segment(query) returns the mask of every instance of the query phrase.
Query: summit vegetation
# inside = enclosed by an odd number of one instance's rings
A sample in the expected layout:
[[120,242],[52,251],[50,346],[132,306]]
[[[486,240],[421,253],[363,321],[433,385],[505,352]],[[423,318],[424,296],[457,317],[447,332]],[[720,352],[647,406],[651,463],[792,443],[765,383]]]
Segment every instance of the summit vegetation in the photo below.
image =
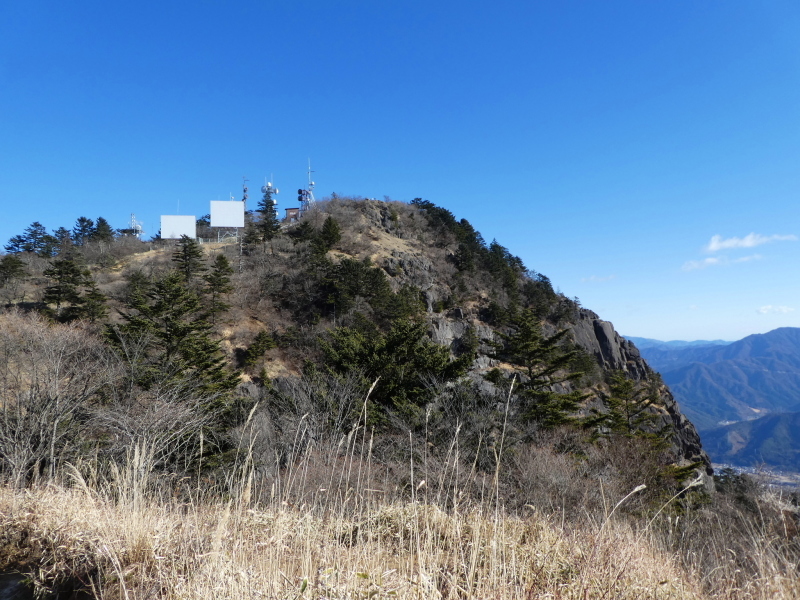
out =
[[[798,595],[796,501],[732,471],[711,477],[703,453],[688,454],[691,432],[659,376],[632,354],[614,367],[577,332],[591,314],[495,240],[487,243],[469,222],[424,199],[408,203],[335,197],[319,203],[296,223],[280,223],[267,193],[236,243],[192,239],[143,241],[97,217],[49,231],[38,221],[9,241],[0,260],[0,538],[0,570],[21,572],[40,596],[83,593],[95,598],[590,598],[789,598]],[[202,218],[197,231],[211,232]]]

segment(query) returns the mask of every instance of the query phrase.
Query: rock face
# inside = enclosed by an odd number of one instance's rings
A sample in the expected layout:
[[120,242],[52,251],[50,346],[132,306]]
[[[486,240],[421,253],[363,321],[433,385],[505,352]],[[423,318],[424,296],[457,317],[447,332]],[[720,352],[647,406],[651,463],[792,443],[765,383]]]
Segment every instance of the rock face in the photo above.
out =
[[[580,309],[578,321],[571,327],[575,342],[594,356],[604,370],[623,370],[634,380],[643,380],[653,373],[634,344],[619,335],[614,329],[611,323],[600,319],[597,314],[589,310]],[[672,442],[675,453],[682,458],[683,465],[701,461],[705,466],[706,474],[710,476],[713,472],[710,459],[702,448],[699,435],[695,427],[681,411],[668,387],[664,384],[661,388],[661,402],[664,424],[670,424],[675,432]]]
[[[426,302],[431,336],[435,342],[447,346],[456,354],[462,349],[467,335],[482,341],[496,339],[493,329],[478,318],[478,304],[489,301],[485,295],[480,302],[450,309],[447,313],[435,312],[435,306],[452,295],[452,291],[442,280],[443,270],[453,267],[433,259],[419,250],[412,252],[407,249],[393,249],[380,257],[378,263],[390,277],[399,282],[412,284],[419,288]],[[586,309],[578,309],[570,319],[572,340],[595,358],[604,372],[622,370],[631,378],[638,381],[646,379],[653,373],[634,344],[619,335],[610,322],[600,319],[596,313]],[[694,426],[681,411],[667,386],[662,386],[658,410],[665,425],[669,424],[675,433],[672,440],[672,449],[682,465],[700,462],[705,466],[706,483],[709,488],[714,487],[710,476],[712,472],[710,459],[702,449],[700,438]],[[479,374],[498,364],[489,355],[492,348],[481,344],[478,357],[473,366],[473,374],[476,380],[482,380]],[[371,222],[387,231],[393,229],[389,211],[369,204]],[[545,325],[545,335],[556,334],[555,326]]]
[[[610,322],[601,320],[598,315],[589,310],[581,309],[571,329],[573,341],[595,358],[604,371],[622,370],[635,380],[644,380],[653,373],[634,344],[619,335]],[[671,441],[673,453],[680,458],[680,466],[699,462],[704,465],[705,485],[713,489],[711,461],[703,450],[697,430],[681,411],[668,387],[664,384],[660,389],[659,411],[663,425],[670,425],[675,433]],[[446,314],[429,314],[432,339],[457,351],[461,341],[470,329],[478,339],[490,339],[494,337],[492,328],[457,307]],[[482,347],[473,369],[479,371],[492,367],[496,362],[485,354],[489,348]],[[553,328],[548,334],[556,333]]]

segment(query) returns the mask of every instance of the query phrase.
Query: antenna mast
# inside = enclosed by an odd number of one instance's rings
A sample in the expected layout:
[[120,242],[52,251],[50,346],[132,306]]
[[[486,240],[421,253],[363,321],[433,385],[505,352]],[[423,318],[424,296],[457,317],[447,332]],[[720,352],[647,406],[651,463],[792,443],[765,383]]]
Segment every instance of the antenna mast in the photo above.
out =
[[143,233],[143,228],[141,223],[137,221],[134,213],[131,213],[130,218],[130,223],[129,228],[133,235],[140,240]]
[[[261,189],[262,194],[269,194],[273,206],[273,210],[278,210],[274,208],[277,204],[277,200],[273,197],[279,193],[279,189],[275,187],[271,181],[266,181],[265,177],[265,185]],[[271,174],[271,176],[274,181],[274,174]]]
[[307,188],[298,190],[298,200],[300,203],[300,214],[301,216],[316,202],[313,194],[313,190],[315,186],[315,183],[312,179],[312,172],[310,158],[308,160],[308,181]]
[[246,204],[248,197],[248,188],[246,184],[249,180],[244,176],[242,177],[243,181],[243,195],[242,202],[244,203],[245,207],[245,212],[246,210]]

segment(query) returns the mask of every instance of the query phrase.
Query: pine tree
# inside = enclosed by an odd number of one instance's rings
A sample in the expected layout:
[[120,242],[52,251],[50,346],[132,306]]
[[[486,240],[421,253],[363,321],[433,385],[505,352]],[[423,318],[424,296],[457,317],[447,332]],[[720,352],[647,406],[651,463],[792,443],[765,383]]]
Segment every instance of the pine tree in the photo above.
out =
[[652,409],[660,399],[659,387],[660,381],[656,375],[643,382],[637,382],[629,378],[621,371],[615,371],[609,378],[610,395],[602,400],[607,411],[603,412],[594,410],[595,418],[589,420],[587,424],[598,427],[601,434],[604,432],[621,434],[630,437],[638,436],[662,438],[666,432],[658,427],[662,417]]
[[48,308],[44,311],[57,320],[67,322],[78,319],[87,318],[92,321],[103,318],[106,314],[105,297],[97,288],[89,270],[79,263],[73,255],[68,254],[62,258],[56,258],[43,273],[54,282],[45,289],[43,300],[47,305],[55,305],[55,309]]
[[86,291],[82,297],[82,301],[78,308],[78,318],[84,318],[93,323],[106,317],[108,312],[106,303],[107,297],[101,293],[97,287],[96,283],[92,280],[87,286]]
[[110,225],[107,220],[102,217],[98,217],[94,228],[90,236],[91,241],[105,242],[109,242],[113,240],[116,234],[114,230]]
[[268,332],[263,330],[257,334],[253,341],[248,347],[244,354],[244,358],[243,362],[245,367],[251,366],[269,350],[276,347],[276,343],[274,337]]
[[[323,340],[320,345],[325,355],[328,367],[335,373],[363,373],[365,386],[377,379],[380,379],[371,397],[379,405],[397,409],[408,415],[413,415],[431,395],[426,382],[433,378],[445,381],[452,381],[463,375],[474,358],[472,354],[463,356],[451,361],[449,348],[433,342],[427,334],[427,325],[423,322],[400,319],[393,323],[391,329],[385,334],[378,332],[371,323],[365,322],[355,327],[340,327],[331,331],[328,340]],[[380,419],[380,413],[372,413]]]
[[578,392],[558,392],[553,390],[557,385],[578,380],[584,373],[571,371],[571,364],[577,355],[577,351],[565,349],[562,344],[569,330],[564,330],[548,337],[543,335],[540,324],[531,309],[520,310],[512,322],[514,330],[510,333],[497,332],[502,341],[494,344],[496,350],[495,357],[511,363],[522,376],[519,386],[523,404],[522,415],[527,420],[536,422],[545,427],[551,427],[574,422],[574,414],[586,396]]
[[64,227],[60,227],[52,232],[57,241],[57,254],[62,255],[68,253],[73,245],[73,239],[70,230]]
[[212,324],[216,324],[216,316],[228,310],[231,307],[221,299],[233,290],[233,286],[231,283],[231,276],[234,272],[226,256],[222,254],[218,254],[215,259],[210,270],[203,278],[206,283],[206,288],[205,292],[208,299],[208,307],[207,311],[212,320]]
[[47,305],[55,305],[55,311],[47,310],[55,319],[61,319],[64,309],[80,303],[80,288],[85,282],[89,273],[70,255],[63,258],[57,258],[52,262],[50,267],[44,270],[43,274],[52,280],[52,285],[46,287],[43,300]]
[[0,258],[0,289],[13,280],[21,278],[26,275],[25,264],[21,258],[13,254],[9,254]]
[[82,246],[90,239],[94,231],[94,220],[82,216],[77,219],[72,231],[72,235],[75,245]]
[[325,251],[329,250],[335,246],[341,239],[341,228],[338,222],[333,217],[328,216],[325,221],[321,230],[317,237],[320,241]]
[[138,287],[132,290],[128,302],[129,311],[122,313],[125,323],[120,327],[108,327],[108,333],[112,344],[121,351],[127,339],[148,339],[148,357],[136,375],[138,384],[147,387],[158,381],[170,379],[178,383],[189,382],[204,394],[217,396],[217,403],[225,403],[229,393],[238,385],[238,376],[227,369],[225,359],[218,342],[211,337],[209,324],[199,296],[187,287],[182,272],[172,271],[145,288]]
[[58,239],[47,233],[46,229],[40,222],[35,221],[20,235],[12,237],[9,242],[5,247],[6,251],[10,253],[16,253],[27,252],[34,253],[41,257],[49,258],[55,255],[58,245]]
[[257,210],[259,214],[259,220],[255,225],[258,237],[263,243],[270,242],[279,232],[281,227],[280,223],[272,196],[272,187],[266,186],[264,194],[258,205]]
[[197,241],[191,238],[186,235],[182,235],[171,260],[176,263],[178,269],[183,276],[184,280],[188,282],[192,280],[194,276],[206,270],[204,253]]

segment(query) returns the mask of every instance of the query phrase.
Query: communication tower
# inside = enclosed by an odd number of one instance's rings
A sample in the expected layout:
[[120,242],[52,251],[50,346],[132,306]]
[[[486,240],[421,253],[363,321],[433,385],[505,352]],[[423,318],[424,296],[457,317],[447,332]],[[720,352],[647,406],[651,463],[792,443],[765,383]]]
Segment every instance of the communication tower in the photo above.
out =
[[[277,200],[273,197],[279,193],[279,189],[273,186],[273,182],[267,181],[265,177],[265,185],[261,189],[261,193],[265,194],[269,193],[270,197],[272,200],[273,207],[277,205]],[[274,179],[274,175],[270,175],[273,177]]]
[[308,183],[306,189],[298,189],[298,200],[300,204],[300,215],[303,215],[315,202],[313,191],[315,183],[312,179],[312,172],[310,158],[308,161]]
[[130,218],[129,229],[136,238],[141,239],[143,232],[143,227],[141,223],[137,221],[134,213],[131,213]]
[[244,176],[242,177],[243,181],[243,196],[242,201],[244,205],[246,212],[246,203],[249,196],[248,195],[248,189],[247,185],[246,185],[249,180]]

